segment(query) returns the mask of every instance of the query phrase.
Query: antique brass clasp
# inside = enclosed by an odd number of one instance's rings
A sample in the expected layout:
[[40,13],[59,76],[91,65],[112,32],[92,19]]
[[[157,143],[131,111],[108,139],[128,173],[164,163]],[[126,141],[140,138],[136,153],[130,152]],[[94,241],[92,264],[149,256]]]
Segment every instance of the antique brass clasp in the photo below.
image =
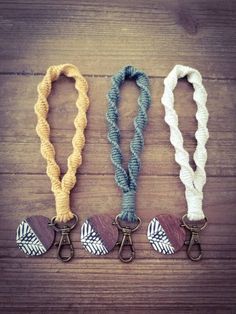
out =
[[[184,227],[191,232],[190,240],[185,241],[185,245],[187,245],[188,246],[187,251],[187,256],[193,261],[197,261],[201,260],[202,256],[202,252],[199,234],[201,230],[203,230],[207,225],[207,219],[205,216],[203,223],[201,224],[199,224],[191,222],[193,224],[189,224],[191,223],[186,221],[187,219],[187,214],[182,217],[182,222]],[[197,247],[197,255],[193,254],[193,248],[194,246]]]
[[[70,233],[71,229],[67,226],[64,226],[64,227],[60,229],[61,235],[60,241],[55,243],[55,246],[58,246],[57,253],[58,258],[64,262],[67,262],[71,260],[74,255],[74,250],[70,237]],[[63,253],[63,249],[65,249],[68,248],[70,252],[68,256],[63,256],[62,251]]]
[[[115,221],[114,223],[121,232],[122,234],[122,240],[116,243],[119,247],[118,256],[121,261],[125,263],[128,263],[132,261],[135,257],[135,252],[134,248],[131,234],[136,231],[139,227],[141,223],[141,219],[138,217],[137,223],[133,228],[129,226],[122,226],[120,221],[119,220],[119,216],[120,215],[116,216]],[[125,247],[128,247],[130,252],[129,253],[128,257],[125,257],[124,253]]]
[[[197,231],[191,231],[191,235],[190,240],[186,241],[185,242],[186,245],[188,245],[187,254],[189,258],[193,261],[199,261],[202,257],[202,252],[200,240],[199,236],[199,232]],[[192,250],[193,246],[197,246],[198,248],[198,255],[196,255],[196,256],[192,254]]]
[[[56,222],[56,217],[53,217],[50,224],[48,225],[50,226],[57,232],[61,234],[60,240],[54,244],[58,248],[57,251],[57,258],[61,260],[63,262],[67,262],[71,260],[73,258],[74,254],[74,248],[70,237],[70,233],[75,227],[78,221],[78,216],[74,214],[74,217],[75,221],[72,226],[67,225],[59,226]],[[63,251],[69,249],[69,255],[65,255],[64,256]]]

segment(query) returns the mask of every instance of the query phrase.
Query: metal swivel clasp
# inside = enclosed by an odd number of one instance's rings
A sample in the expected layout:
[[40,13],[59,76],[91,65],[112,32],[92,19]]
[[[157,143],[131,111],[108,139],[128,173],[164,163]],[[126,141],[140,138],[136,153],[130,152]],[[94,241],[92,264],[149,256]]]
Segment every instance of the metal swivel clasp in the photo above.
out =
[[[185,245],[189,246],[188,247],[187,250],[187,254],[189,258],[193,261],[199,261],[202,257],[202,252],[200,240],[199,235],[199,231],[193,231],[192,229],[190,240],[185,241]],[[192,252],[193,246],[197,246],[198,252],[198,254],[194,256]]]
[[[50,224],[48,225],[50,226],[57,232],[61,234],[60,240],[54,244],[57,248],[57,258],[61,260],[63,262],[67,262],[71,260],[73,258],[74,254],[74,248],[72,242],[70,238],[70,233],[74,228],[76,225],[78,221],[78,217],[74,214],[75,221],[73,225],[69,226],[70,225],[59,226],[55,221],[56,217],[53,217]],[[69,255],[64,255],[63,252],[68,251],[69,248]]]
[[[64,262],[68,262],[69,261],[73,258],[74,254],[74,248],[71,241],[70,236],[70,234],[71,230],[69,226],[65,225],[60,230],[61,236],[60,241],[55,243],[54,245],[58,247],[57,252],[57,257]],[[69,249],[69,255],[67,256],[63,256],[63,250],[65,249]]]
[[[203,224],[194,224],[190,225],[189,221],[188,223],[186,222],[187,216],[187,214],[183,216],[182,220],[183,226],[191,232],[190,240],[185,241],[185,245],[187,245],[188,246],[187,251],[187,256],[193,261],[197,261],[201,260],[202,256],[202,252],[199,234],[201,230],[203,230],[207,225],[207,219],[205,216]],[[197,247],[197,252],[199,253],[195,254],[193,252],[193,248],[196,247]]]
[[[131,234],[136,231],[139,227],[141,223],[141,220],[138,216],[138,220],[136,226],[132,228],[133,227],[127,226],[122,226],[119,220],[119,216],[116,216],[115,221],[114,223],[121,232],[122,234],[122,240],[116,243],[119,247],[118,256],[121,261],[125,263],[128,263],[132,261],[135,257],[135,252],[134,248]],[[128,247],[129,249],[129,255],[127,256],[125,256],[124,251],[125,251],[125,247]]]

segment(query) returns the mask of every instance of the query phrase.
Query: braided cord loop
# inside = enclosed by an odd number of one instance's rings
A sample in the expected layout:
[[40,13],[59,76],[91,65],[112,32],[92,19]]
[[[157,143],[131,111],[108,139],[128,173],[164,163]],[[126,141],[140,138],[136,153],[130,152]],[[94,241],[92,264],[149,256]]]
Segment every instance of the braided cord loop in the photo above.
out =
[[[36,131],[41,141],[41,153],[43,157],[47,162],[47,167],[46,172],[51,181],[51,189],[55,196],[56,214],[56,220],[59,222],[66,222],[73,218],[73,214],[70,208],[70,191],[74,186],[76,182],[76,174],[77,168],[81,165],[82,161],[81,153],[85,143],[84,130],[87,124],[86,114],[89,104],[89,100],[87,94],[88,90],[88,86],[86,81],[77,68],[71,64],[62,64],[64,65],[50,66],[48,69],[43,79],[38,86],[38,98],[35,107],[35,112],[37,116],[37,120]],[[57,80],[61,74],[62,74],[75,80],[75,87],[79,94],[76,103],[78,111],[74,121],[75,131],[72,141],[73,151],[68,157],[67,164],[68,168],[61,181],[60,179],[61,171],[55,159],[55,150],[53,145],[50,140],[50,127],[47,121],[47,116],[49,109],[49,105],[47,99],[51,91],[53,81]]]
[[[149,89],[149,79],[144,73],[131,66],[126,66],[115,75],[112,78],[112,86],[107,96],[108,100],[108,110],[106,115],[108,126],[108,139],[111,145],[111,160],[115,169],[115,180],[117,184],[123,192],[122,201],[122,209],[119,218],[124,221],[133,222],[137,221],[137,217],[135,211],[135,197],[137,185],[137,180],[140,168],[140,159],[139,157],[144,145],[143,131],[148,121],[147,114],[147,110],[149,109],[151,101],[151,97]],[[138,99],[138,113],[134,120],[134,135],[130,145],[130,151],[131,155],[128,164],[128,168],[126,171],[122,165],[123,158],[120,146],[120,131],[118,125],[118,106],[120,95],[120,88],[122,84],[126,79],[134,79],[137,85],[140,89],[140,95]]]
[[[165,89],[162,98],[162,103],[165,108],[165,120],[170,128],[170,140],[175,149],[175,160],[180,166],[180,178],[185,187],[185,193],[188,210],[187,216],[189,220],[194,221],[200,220],[205,218],[202,208],[203,192],[203,187],[206,182],[206,177],[205,166],[207,159],[207,151],[205,146],[209,137],[207,126],[208,118],[208,112],[206,107],[207,95],[206,91],[202,83],[202,78],[200,74],[197,70],[186,66],[176,65],[169,74],[164,81]],[[178,116],[174,108],[174,98],[173,91],[177,84],[179,78],[182,78],[187,76],[188,82],[192,84],[194,89],[193,98],[197,105],[196,117],[198,125],[198,129],[195,134],[195,137],[197,141],[197,146],[193,158],[196,165],[196,169],[194,172],[189,163],[189,155],[183,146],[184,143],[182,135],[178,127]]]

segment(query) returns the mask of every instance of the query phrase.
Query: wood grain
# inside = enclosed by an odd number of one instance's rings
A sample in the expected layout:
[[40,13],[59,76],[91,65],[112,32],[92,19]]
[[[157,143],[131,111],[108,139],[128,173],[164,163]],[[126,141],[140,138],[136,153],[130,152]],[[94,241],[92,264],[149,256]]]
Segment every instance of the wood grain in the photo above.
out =
[[[8,295],[13,292],[16,302],[21,305],[21,309],[34,311],[34,307],[41,311],[45,310],[45,304],[52,313],[58,308],[74,313],[82,308],[96,311],[109,308],[113,310],[132,310],[149,311],[157,308],[167,310],[174,310],[178,307],[184,312],[197,306],[202,313],[208,313],[216,307],[221,308],[227,302],[226,310],[232,308],[232,300],[235,288],[235,263],[227,260],[220,269],[217,261],[203,261],[195,266],[195,272],[192,271],[192,265],[189,261],[157,260],[151,265],[145,261],[137,260],[131,265],[126,266],[115,260],[101,260],[91,261],[84,259],[80,259],[69,264],[66,268],[60,264],[55,264],[55,260],[48,260],[46,265],[40,260],[34,261],[30,258],[27,262],[21,259],[16,259],[14,267],[10,268],[7,259],[3,259],[2,268],[8,273],[8,277],[4,276],[3,281],[6,287],[4,295],[3,305],[9,310]],[[227,285],[220,285],[221,277],[219,271],[223,269],[225,275],[231,275]],[[21,284],[22,290],[20,296],[16,286]],[[166,294],[176,295],[174,297],[166,298]],[[23,290],[28,290],[27,295]],[[112,295],[116,296],[114,301]],[[17,309],[13,304],[12,308]],[[216,292],[218,296],[215,300]],[[148,310],[146,306],[148,302]]]
[[[182,223],[180,217],[174,215],[166,214],[161,214],[154,217],[155,219],[161,227],[163,231],[163,235],[162,236],[155,239],[153,239],[153,244],[157,243],[163,243],[163,237],[166,236],[171,248],[173,248],[173,251],[166,252],[161,246],[161,248],[157,245],[158,246],[153,245],[153,248],[158,251],[164,254],[172,254],[180,250],[183,246],[186,240],[186,231],[184,227],[183,229]],[[152,236],[152,232],[150,235]],[[155,236],[157,233],[156,231]]]
[[[85,1],[67,0],[9,0],[0,2],[0,144],[0,274],[0,313],[66,313],[169,313],[234,314],[236,310],[236,158],[236,95],[235,91],[236,77],[236,2],[232,0],[179,0],[133,0],[127,1],[89,0]],[[79,169],[77,176],[78,181],[71,194],[71,207],[80,217],[78,228],[71,234],[75,250],[75,259],[66,266],[55,259],[56,249],[52,249],[42,258],[27,258],[16,248],[15,231],[20,221],[27,216],[38,214],[50,217],[54,215],[54,200],[49,180],[45,173],[45,162],[39,153],[39,140],[35,131],[36,119],[33,108],[37,97],[37,85],[41,80],[48,66],[68,62],[76,64],[88,80],[90,104],[86,134],[86,146],[83,152],[83,164]],[[176,63],[189,65],[197,68],[203,74],[203,82],[208,92],[209,126],[210,138],[208,144],[207,183],[204,189],[204,210],[209,220],[209,226],[200,234],[204,258],[199,264],[188,261],[184,247],[173,256],[164,256],[153,250],[146,237],[147,225],[155,215],[169,213],[181,217],[186,211],[183,186],[178,177],[179,168],[174,159],[174,150],[169,141],[169,130],[164,121],[164,110],[160,101],[163,91],[163,79]],[[83,249],[80,242],[80,228],[85,219],[95,214],[110,214],[114,216],[120,211],[121,194],[114,182],[114,170],[109,159],[110,147],[107,141],[105,115],[107,108],[106,94],[110,86],[111,76],[123,66],[130,63],[146,71],[151,81],[152,106],[149,112],[149,122],[145,132],[145,148],[141,156],[142,164],[137,196],[137,211],[142,220],[142,225],[133,238],[137,258],[130,266],[118,262],[116,248],[106,257],[94,257]],[[71,141],[74,131],[73,120],[76,113],[75,103],[76,97],[73,80],[62,77],[54,85],[49,100],[50,105],[49,120],[51,127],[51,139],[55,146],[57,159],[63,174],[66,169],[66,159],[72,148]],[[195,118],[196,106],[192,99],[193,88],[184,80],[180,80],[175,93],[180,128],[183,133],[185,146],[190,153],[191,162],[196,143],[194,136],[197,127]],[[122,87],[120,109],[121,144],[126,166],[129,155],[129,143],[133,135],[133,119],[137,110],[138,90],[133,82],[128,82]]]
[[231,0],[198,1],[190,0],[177,1],[173,0],[147,0],[113,1],[105,0],[71,1],[43,0],[29,1],[21,0],[16,1],[0,1],[0,9],[2,13],[1,26],[1,71],[15,73],[43,73],[49,65],[70,62],[75,63],[81,69],[82,73],[94,75],[111,75],[125,64],[130,63],[142,68],[151,75],[165,76],[176,63],[192,65],[202,71],[204,76],[219,78],[235,78],[236,61],[235,50],[236,3]]

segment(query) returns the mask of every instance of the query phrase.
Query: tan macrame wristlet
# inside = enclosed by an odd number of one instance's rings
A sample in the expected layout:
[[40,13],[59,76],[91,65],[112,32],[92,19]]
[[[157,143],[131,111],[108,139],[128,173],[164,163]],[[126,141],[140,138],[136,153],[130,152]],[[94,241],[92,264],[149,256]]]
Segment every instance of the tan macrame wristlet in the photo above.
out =
[[[38,86],[38,99],[35,105],[35,110],[38,120],[36,128],[36,131],[41,141],[41,153],[43,157],[47,162],[47,174],[51,181],[51,188],[55,196],[56,212],[56,221],[61,222],[66,222],[73,218],[73,214],[70,208],[70,192],[76,182],[76,174],[77,168],[81,165],[82,161],[81,153],[85,143],[84,130],[87,124],[86,112],[89,106],[89,100],[87,94],[88,90],[88,86],[86,81],[77,68],[71,64],[62,64],[64,65],[52,66],[49,67],[42,81]],[[51,91],[53,81],[57,80],[61,74],[74,79],[75,81],[75,87],[79,94],[76,103],[78,109],[78,113],[75,118],[74,122],[75,128],[75,133],[72,142],[73,150],[67,161],[68,170],[60,181],[60,177],[61,171],[55,159],[55,150],[53,145],[50,140],[50,127],[46,119],[49,109],[49,105],[47,99]]]

